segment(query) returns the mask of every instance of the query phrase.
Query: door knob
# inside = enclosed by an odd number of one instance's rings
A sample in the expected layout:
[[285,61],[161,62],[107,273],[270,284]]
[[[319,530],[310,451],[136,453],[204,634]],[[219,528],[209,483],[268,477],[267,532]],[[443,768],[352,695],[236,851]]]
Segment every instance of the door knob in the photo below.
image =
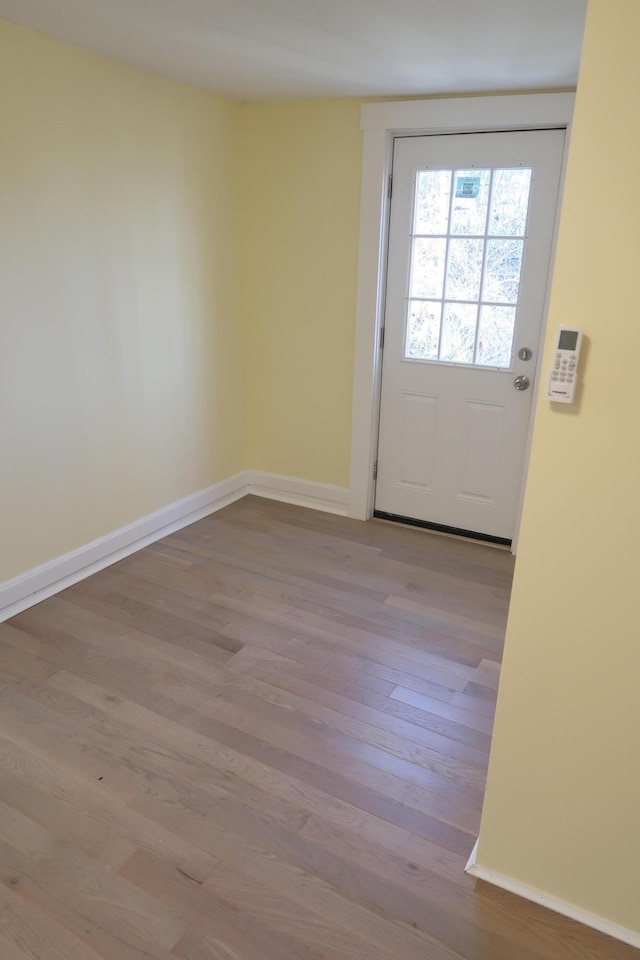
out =
[[516,390],[521,391],[528,389],[530,385],[530,381],[528,377],[524,375],[518,375],[514,380],[514,386]]

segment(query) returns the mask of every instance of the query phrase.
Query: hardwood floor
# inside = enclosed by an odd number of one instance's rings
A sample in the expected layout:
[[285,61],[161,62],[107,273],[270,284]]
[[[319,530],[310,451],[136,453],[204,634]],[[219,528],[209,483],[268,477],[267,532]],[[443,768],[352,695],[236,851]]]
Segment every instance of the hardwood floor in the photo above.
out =
[[92,577],[0,626],[0,960],[398,960],[637,960],[639,952],[462,873],[477,835],[513,561],[506,551],[375,521],[367,524],[249,497]]

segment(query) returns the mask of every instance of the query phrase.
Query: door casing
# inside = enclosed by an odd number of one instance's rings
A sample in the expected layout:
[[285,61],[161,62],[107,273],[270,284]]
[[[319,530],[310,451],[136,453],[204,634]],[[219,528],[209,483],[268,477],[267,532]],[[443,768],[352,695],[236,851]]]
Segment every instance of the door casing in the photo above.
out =
[[[381,334],[384,312],[385,272],[389,207],[389,188],[394,137],[431,134],[543,129],[551,127],[565,127],[567,134],[563,163],[563,183],[575,95],[566,94],[526,94],[522,95],[393,102],[364,105],[361,109],[361,128],[363,132],[363,154],[358,272],[350,477],[348,515],[364,521],[373,515],[375,489],[374,472],[377,444],[381,367]],[[520,515],[528,465],[535,408],[535,396],[529,426],[524,475],[520,499]],[[544,338],[551,282],[546,292],[542,334]],[[516,553],[517,533],[511,550]]]

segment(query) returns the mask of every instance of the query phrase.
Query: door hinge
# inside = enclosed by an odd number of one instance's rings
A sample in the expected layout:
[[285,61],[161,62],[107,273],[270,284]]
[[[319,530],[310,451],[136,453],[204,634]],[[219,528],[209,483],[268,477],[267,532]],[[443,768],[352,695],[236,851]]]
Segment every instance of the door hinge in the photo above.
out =
[[393,179],[392,174],[389,174],[388,179],[388,199],[391,200],[392,194],[392,189]]
[[377,481],[378,469],[378,460],[376,459],[374,463],[373,470],[373,479]]
[[380,350],[384,350],[385,334],[385,327],[381,327],[380,329],[380,333],[379,346]]

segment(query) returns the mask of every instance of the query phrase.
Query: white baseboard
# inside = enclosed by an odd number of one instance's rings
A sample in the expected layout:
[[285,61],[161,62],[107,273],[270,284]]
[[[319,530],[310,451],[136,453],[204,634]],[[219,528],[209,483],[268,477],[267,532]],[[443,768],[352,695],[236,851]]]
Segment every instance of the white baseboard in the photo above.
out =
[[250,493],[260,496],[346,516],[347,490],[341,487],[256,471],[244,471],[146,516],[96,540],[29,571],[18,577],[0,584],[0,623],[146,546],[228,505]]
[[614,923],[602,917],[520,881],[485,867],[477,862],[478,841],[476,841],[464,871],[473,877],[494,885],[536,903],[618,940],[640,949],[640,933]]
[[242,473],[182,499],[79,548],[31,570],[16,578],[0,584],[0,623],[146,546],[214,512],[247,494],[246,475]]
[[347,516],[348,488],[305,480],[282,475],[258,471],[247,471],[248,493],[267,498],[343,516]]
[[476,874],[472,873],[476,866],[478,843],[478,838],[476,841],[466,864],[464,868],[465,872],[473,876]]

